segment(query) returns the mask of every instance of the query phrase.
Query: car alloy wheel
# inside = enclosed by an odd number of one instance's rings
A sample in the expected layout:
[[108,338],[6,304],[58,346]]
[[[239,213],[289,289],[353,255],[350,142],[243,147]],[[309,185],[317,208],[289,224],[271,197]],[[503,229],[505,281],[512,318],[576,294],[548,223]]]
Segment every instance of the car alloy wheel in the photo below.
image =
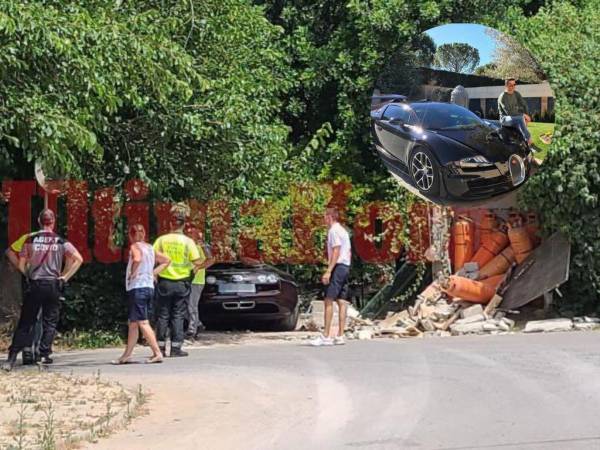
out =
[[434,171],[434,167],[428,155],[421,151],[418,151],[412,156],[411,169],[413,179],[419,189],[423,191],[429,191],[433,185],[435,176]]

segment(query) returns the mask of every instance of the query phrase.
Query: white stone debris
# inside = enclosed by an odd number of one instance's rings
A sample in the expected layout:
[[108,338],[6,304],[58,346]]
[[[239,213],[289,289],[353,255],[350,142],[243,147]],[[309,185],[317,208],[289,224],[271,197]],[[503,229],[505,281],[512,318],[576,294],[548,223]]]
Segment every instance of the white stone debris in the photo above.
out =
[[551,319],[545,320],[531,321],[527,322],[525,327],[524,332],[528,333],[533,332],[547,332],[568,331],[573,329],[573,323],[571,319],[561,318],[556,319]]

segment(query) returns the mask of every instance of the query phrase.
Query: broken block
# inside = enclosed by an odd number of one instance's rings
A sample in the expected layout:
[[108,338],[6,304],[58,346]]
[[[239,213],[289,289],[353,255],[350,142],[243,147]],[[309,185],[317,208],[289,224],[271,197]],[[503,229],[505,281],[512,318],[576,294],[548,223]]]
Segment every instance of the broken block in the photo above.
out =
[[461,311],[461,319],[480,314],[482,315],[484,311],[482,305],[478,304],[474,305],[466,308]]
[[573,329],[573,322],[569,319],[561,318],[556,319],[533,321],[527,322],[525,327],[524,332],[546,332],[567,331]]
[[468,324],[478,322],[484,322],[486,319],[484,315],[482,314],[476,314],[478,315],[474,315],[461,319],[458,320],[454,323],[459,324]]
[[454,335],[464,334],[477,333],[483,332],[483,322],[479,322],[475,323],[461,324],[456,323],[450,326],[451,333]]

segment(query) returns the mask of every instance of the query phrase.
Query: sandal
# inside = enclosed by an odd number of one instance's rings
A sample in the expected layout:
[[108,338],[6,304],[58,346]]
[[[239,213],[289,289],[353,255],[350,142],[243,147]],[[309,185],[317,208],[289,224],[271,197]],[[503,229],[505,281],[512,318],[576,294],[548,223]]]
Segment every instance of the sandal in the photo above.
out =
[[112,362],[111,363],[111,364],[116,365],[122,365],[131,363],[130,359],[132,359],[129,357],[125,359],[118,358],[120,359],[110,361]]
[[163,361],[163,360],[162,356],[154,356],[149,358],[144,362],[147,364],[162,363]]

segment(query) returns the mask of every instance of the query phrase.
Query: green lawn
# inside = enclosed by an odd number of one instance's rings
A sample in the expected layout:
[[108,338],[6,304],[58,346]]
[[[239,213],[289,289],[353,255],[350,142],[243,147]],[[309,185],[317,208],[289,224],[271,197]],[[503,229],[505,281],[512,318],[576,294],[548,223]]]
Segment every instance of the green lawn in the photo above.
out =
[[548,133],[553,133],[555,124],[551,123],[533,122],[528,125],[528,128],[532,136],[535,146],[541,150],[534,154],[535,157],[539,159],[544,159],[548,151],[549,145],[545,144],[540,140],[539,136]]

